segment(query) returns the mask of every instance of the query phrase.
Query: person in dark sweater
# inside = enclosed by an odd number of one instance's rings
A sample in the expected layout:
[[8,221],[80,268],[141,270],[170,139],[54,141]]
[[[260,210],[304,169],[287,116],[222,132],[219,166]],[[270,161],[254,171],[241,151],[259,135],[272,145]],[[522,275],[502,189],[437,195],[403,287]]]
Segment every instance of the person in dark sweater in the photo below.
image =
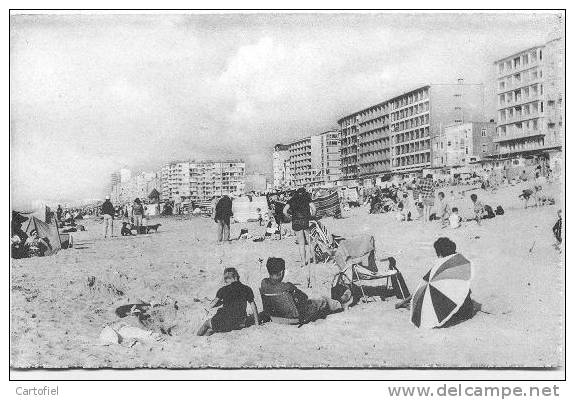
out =
[[310,243],[309,229],[310,225],[309,223],[316,211],[315,205],[313,203],[310,194],[303,188],[299,188],[285,206],[283,212],[288,219],[291,216],[293,230],[296,234],[301,263],[301,268],[309,264],[307,263],[313,261],[313,255]]
[[268,271],[269,277],[262,280],[260,290],[263,295],[272,295],[287,292],[293,299],[299,314],[301,323],[306,323],[325,317],[329,314],[347,309],[347,307],[352,300],[351,290],[344,292],[339,300],[334,300],[327,296],[323,296],[317,299],[311,299],[291,282],[283,282],[285,271],[285,260],[281,258],[269,257],[266,263],[266,267]]
[[233,215],[232,208],[232,200],[225,194],[217,203],[215,209],[215,213],[214,220],[218,225],[217,242],[228,242],[230,238],[230,220]]
[[110,237],[114,236],[113,235],[113,223],[115,211],[114,207],[110,200],[110,196],[106,196],[105,200],[101,207],[101,214],[103,215],[104,227],[104,238],[106,238],[108,234],[108,228],[110,228]]
[[224,271],[224,282],[227,284],[218,290],[215,299],[210,302],[209,309],[220,306],[215,315],[204,322],[196,334],[199,336],[210,335],[216,332],[227,332],[245,327],[247,323],[247,316],[246,309],[248,304],[250,305],[256,325],[259,325],[258,310],[254,300],[254,295],[251,288],[241,283],[239,274],[235,268],[226,268]]

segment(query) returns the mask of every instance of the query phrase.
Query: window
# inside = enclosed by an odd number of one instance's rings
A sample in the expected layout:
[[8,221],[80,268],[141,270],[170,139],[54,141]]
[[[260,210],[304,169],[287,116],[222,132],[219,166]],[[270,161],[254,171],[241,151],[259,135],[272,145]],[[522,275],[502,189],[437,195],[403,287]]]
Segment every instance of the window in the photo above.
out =
[[450,147],[451,145],[451,141],[448,141],[447,146]]
[[487,151],[487,146],[486,144],[482,144],[482,153],[486,153]]
[[484,127],[481,131],[481,136],[484,137],[486,136],[486,130]]

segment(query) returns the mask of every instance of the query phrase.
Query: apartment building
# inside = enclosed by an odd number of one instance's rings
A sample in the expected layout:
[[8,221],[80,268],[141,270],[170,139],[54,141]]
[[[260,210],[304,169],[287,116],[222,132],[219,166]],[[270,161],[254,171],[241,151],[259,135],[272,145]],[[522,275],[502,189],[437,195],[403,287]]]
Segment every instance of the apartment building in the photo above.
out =
[[493,120],[492,122],[472,122],[460,123],[446,126],[440,134],[439,139],[433,143],[433,154],[439,161],[436,166],[441,167],[450,167],[467,165],[472,162],[479,161],[491,155],[495,152],[495,143],[492,141],[495,136],[496,124]]
[[388,175],[392,173],[408,174],[418,172],[433,166],[441,166],[441,156],[433,157],[433,143],[438,142],[441,134],[446,126],[471,121],[484,121],[484,89],[482,84],[466,84],[460,79],[457,84],[433,84],[419,87],[347,116],[339,120],[341,141],[342,179],[353,184],[358,183],[362,180],[371,179]]
[[190,165],[189,161],[173,161],[162,166],[160,173],[161,188],[160,192],[162,200],[175,200],[179,201],[183,198],[189,198],[191,194],[190,189]]
[[274,148],[272,156],[273,176],[273,189],[282,189],[290,187],[291,182],[290,163],[290,156],[289,145],[277,144]]
[[389,105],[386,101],[346,116],[338,121],[342,143],[341,148],[342,179],[347,183],[374,178],[390,173],[391,169],[389,126]]
[[161,170],[161,188],[160,192],[163,199],[177,201],[185,200],[200,201],[208,200],[215,196],[220,196],[224,194],[240,194],[244,193],[245,183],[245,162],[240,160],[220,161],[195,161],[177,161],[165,164]]
[[563,115],[564,81],[564,61],[563,40],[555,39],[543,45],[530,48],[501,59],[495,62],[497,76],[496,81],[498,115],[497,120],[497,136],[494,140],[498,145],[499,155],[510,157],[536,155],[561,150],[564,134]]
[[289,144],[291,187],[302,187],[307,185],[316,186],[334,186],[341,177],[340,147],[339,134],[337,130],[332,130],[297,140]]
[[392,169],[394,173],[404,173],[419,172],[425,168],[441,166],[441,158],[433,155],[434,144],[439,141],[440,136],[446,126],[472,121],[484,121],[484,87],[480,84],[466,84],[460,79],[457,84],[435,84],[423,86],[389,100],[390,106],[390,120]]

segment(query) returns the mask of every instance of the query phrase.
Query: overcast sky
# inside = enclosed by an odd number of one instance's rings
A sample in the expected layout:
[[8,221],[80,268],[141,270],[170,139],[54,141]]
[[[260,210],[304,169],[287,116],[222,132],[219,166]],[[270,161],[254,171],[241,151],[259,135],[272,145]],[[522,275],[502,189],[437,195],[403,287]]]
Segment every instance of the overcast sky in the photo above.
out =
[[165,162],[176,159],[244,158],[249,171],[271,172],[272,145],[337,127],[338,118],[422,84],[453,82],[461,76],[468,82],[482,82],[493,89],[493,61],[527,47],[544,43],[557,30],[558,17],[548,14],[417,14],[278,14],[210,15],[61,15],[11,16],[11,163],[12,195],[15,203],[37,199],[76,199],[101,197],[113,171],[123,167],[139,170],[156,170]]

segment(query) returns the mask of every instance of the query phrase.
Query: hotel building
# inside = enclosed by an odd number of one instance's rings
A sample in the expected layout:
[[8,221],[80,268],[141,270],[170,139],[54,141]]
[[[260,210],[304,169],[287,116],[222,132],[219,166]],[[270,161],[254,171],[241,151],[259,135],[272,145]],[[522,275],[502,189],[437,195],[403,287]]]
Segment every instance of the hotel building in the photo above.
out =
[[497,76],[496,81],[498,115],[497,116],[497,137],[494,139],[498,146],[499,157],[510,157],[538,155],[560,151],[564,135],[563,116],[564,76],[563,43],[561,39],[555,39],[543,45],[530,48],[501,59],[495,62]]

